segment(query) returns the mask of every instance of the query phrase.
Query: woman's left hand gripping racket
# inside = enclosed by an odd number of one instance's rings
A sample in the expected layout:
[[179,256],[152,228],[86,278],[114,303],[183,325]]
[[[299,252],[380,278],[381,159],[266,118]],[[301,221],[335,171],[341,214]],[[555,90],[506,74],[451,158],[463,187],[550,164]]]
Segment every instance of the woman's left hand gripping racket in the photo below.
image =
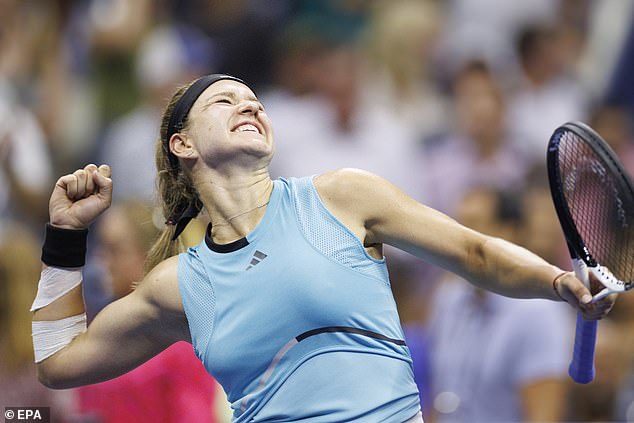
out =
[[[616,155],[602,138],[587,125],[577,122],[569,122],[556,129],[549,142],[547,157],[548,174],[553,201],[568,245],[577,278],[588,285],[589,273],[604,286],[593,298],[593,303],[612,293],[624,292],[634,287],[634,189],[630,178],[621,165]],[[580,312],[577,317],[577,324],[573,358],[569,368],[569,374],[577,383],[588,383],[594,379],[594,355],[597,321],[586,321]]]

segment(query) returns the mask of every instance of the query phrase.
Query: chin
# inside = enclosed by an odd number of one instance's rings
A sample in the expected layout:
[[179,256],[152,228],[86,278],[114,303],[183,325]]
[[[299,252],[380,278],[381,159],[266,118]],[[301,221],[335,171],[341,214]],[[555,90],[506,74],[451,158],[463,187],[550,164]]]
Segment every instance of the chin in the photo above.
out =
[[257,151],[265,153],[271,154],[274,150],[272,142],[266,138],[260,137],[252,137],[244,146],[245,151]]

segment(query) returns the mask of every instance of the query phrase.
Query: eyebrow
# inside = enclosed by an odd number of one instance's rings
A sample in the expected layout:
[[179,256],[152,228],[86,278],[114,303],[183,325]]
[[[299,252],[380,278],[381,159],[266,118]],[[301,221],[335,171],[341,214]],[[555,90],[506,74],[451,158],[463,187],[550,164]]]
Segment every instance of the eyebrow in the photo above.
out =
[[[212,95],[203,107],[205,109],[209,107],[212,103],[212,101],[214,98],[223,96],[231,98],[233,101],[237,101],[238,97],[236,93],[232,91],[224,91]],[[254,95],[250,95],[246,98],[249,100],[257,102],[261,104],[259,100]]]

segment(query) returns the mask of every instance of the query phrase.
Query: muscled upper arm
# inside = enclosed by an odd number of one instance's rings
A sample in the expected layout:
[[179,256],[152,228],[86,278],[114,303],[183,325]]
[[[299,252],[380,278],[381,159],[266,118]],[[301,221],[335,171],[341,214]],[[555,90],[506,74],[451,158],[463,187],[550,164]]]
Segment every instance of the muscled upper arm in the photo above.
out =
[[78,336],[67,346],[55,354],[38,364],[38,373],[42,383],[53,388],[66,388],[103,381],[122,375],[146,361],[166,348],[173,343],[182,340],[190,341],[188,327],[181,300],[177,278],[177,257],[172,257],[159,265],[143,279],[135,291],[105,307],[95,318],[84,333]]
[[325,206],[357,235],[365,245],[380,244],[384,243],[403,250],[432,263],[464,275],[466,266],[480,266],[473,259],[479,257],[478,250],[487,239],[484,235],[465,227],[442,213],[421,204],[384,179],[365,171],[354,169],[343,169],[327,173],[316,178],[315,185]]
[[[353,169],[344,169],[322,175],[315,180],[315,185],[326,207],[358,236],[366,247],[384,243],[397,247],[431,263],[453,272],[477,286],[506,296],[518,298],[544,298],[560,300],[559,292],[563,292],[569,302],[576,306],[588,293],[582,283],[569,275],[565,278],[566,288],[557,292],[553,289],[553,281],[562,271],[531,252],[507,241],[485,235],[464,226],[440,212],[419,203],[382,178],[367,172]],[[590,318],[596,318],[604,311],[597,309],[581,309]]]

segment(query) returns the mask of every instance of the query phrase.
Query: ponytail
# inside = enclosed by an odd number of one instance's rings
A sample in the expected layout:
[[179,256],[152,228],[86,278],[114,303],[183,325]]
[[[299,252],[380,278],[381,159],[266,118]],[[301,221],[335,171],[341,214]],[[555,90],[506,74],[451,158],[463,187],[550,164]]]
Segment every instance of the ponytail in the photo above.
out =
[[145,274],[149,273],[157,264],[164,260],[181,252],[183,249],[182,241],[179,239],[173,242],[172,238],[175,232],[175,225],[165,225],[165,227],[148,252],[144,265]]
[[159,197],[159,201],[166,223],[162,232],[149,250],[144,266],[146,274],[160,262],[183,251],[184,247],[182,241],[177,237],[176,228],[179,218],[185,210],[191,210],[191,204],[201,204],[197,192],[189,175],[184,170],[177,159],[170,151],[167,137],[169,121],[175,105],[189,86],[182,86],[174,95],[167,106],[162,119],[160,135],[156,145],[156,163],[158,174],[157,181]]

